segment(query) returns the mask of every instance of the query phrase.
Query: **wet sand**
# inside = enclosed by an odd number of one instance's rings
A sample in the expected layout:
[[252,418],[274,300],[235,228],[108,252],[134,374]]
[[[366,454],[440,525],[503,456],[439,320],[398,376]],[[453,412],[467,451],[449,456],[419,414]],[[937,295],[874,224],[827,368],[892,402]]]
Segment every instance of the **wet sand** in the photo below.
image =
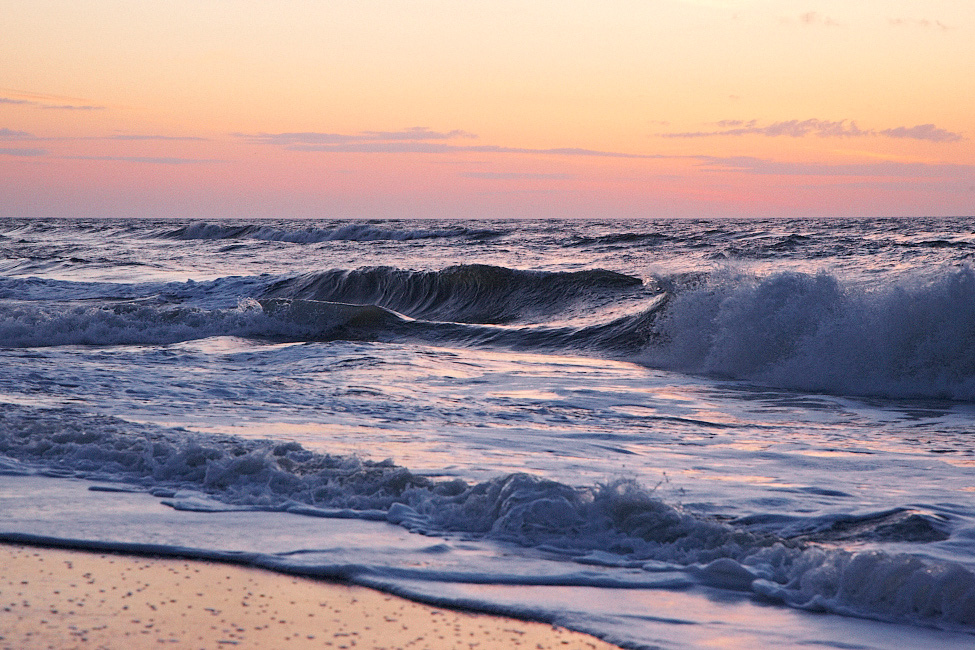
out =
[[250,567],[170,558],[163,559],[0,544],[0,649],[125,649],[160,647],[184,649],[243,648],[316,648],[360,650],[413,648],[473,650],[495,648],[614,650],[614,646],[588,636],[549,625],[431,607],[362,587],[284,575]]

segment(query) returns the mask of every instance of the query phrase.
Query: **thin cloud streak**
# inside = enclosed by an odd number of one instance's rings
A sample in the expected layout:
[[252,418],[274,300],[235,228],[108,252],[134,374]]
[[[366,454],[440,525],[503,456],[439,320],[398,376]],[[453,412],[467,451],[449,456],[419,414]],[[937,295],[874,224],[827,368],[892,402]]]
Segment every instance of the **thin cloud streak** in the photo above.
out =
[[862,129],[855,121],[841,120],[835,121],[814,119],[781,121],[763,125],[759,124],[757,120],[744,121],[734,120],[724,120],[717,123],[720,129],[708,131],[661,133],[660,137],[673,138],[693,138],[758,135],[768,137],[789,137],[798,138],[812,135],[821,138],[842,137],[875,137],[906,138],[941,143],[959,141],[965,139],[961,134],[937,127],[933,124],[923,124],[910,127],[903,126],[885,129]]
[[571,174],[561,173],[530,173],[508,172],[471,172],[459,174],[461,177],[478,179],[493,180],[572,180],[575,176]]
[[960,134],[951,132],[937,127],[933,124],[924,124],[911,127],[898,127],[879,131],[879,133],[888,137],[897,138],[906,138],[931,141],[932,142],[952,142],[964,139]]
[[446,132],[432,131],[425,127],[414,127],[398,131],[366,131],[355,134],[348,134],[313,132],[300,132],[271,134],[263,133],[250,135],[246,134],[232,134],[238,137],[244,138],[253,143],[285,146],[296,145],[334,145],[361,142],[418,141],[439,141],[460,138],[477,138],[475,134],[460,130],[454,130]]
[[7,128],[0,128],[0,140],[37,140],[36,136],[27,132],[14,130]]
[[891,26],[898,27],[913,27],[925,29],[934,28],[944,31],[949,31],[955,28],[945,24],[938,20],[917,19],[892,18],[887,21]]
[[840,26],[840,23],[829,17],[814,11],[810,11],[801,15],[799,19],[802,24],[807,25],[822,25],[830,27],[835,27]]
[[[9,97],[0,97],[0,104],[32,106],[38,109],[47,110],[74,110],[83,111],[104,110],[108,107],[98,105],[72,104],[55,104],[49,103],[35,99],[21,99]],[[51,99],[58,99],[71,101],[71,98],[62,97],[48,96]],[[32,96],[40,97],[37,94]]]
[[194,136],[174,136],[147,134],[136,134],[126,135],[121,134],[117,135],[85,138],[85,139],[96,140],[131,141],[207,141],[206,138]]
[[476,134],[471,133],[461,130],[452,130],[448,132],[439,132],[431,131],[425,127],[413,127],[399,131],[369,131],[363,132],[363,136],[371,139],[382,140],[445,140],[459,138],[466,138],[470,139],[477,138]]
[[103,106],[89,105],[39,105],[39,108],[46,110],[57,110],[80,111],[93,111],[104,110],[108,107]]
[[414,153],[433,154],[456,153],[478,153],[578,156],[644,159],[673,158],[675,156],[669,156],[594,150],[579,148],[554,148],[544,149],[509,147],[493,145],[455,145],[435,143],[411,142],[365,142],[358,143],[319,145],[297,145],[285,147],[289,150],[311,152],[354,153]]
[[432,131],[424,127],[415,127],[398,131],[366,131],[354,134],[312,132],[244,134],[232,134],[253,143],[280,146],[292,151],[336,153],[360,153],[383,154],[408,153],[433,154],[466,153],[579,156],[643,159],[672,158],[667,156],[596,150],[570,147],[556,148],[525,148],[494,145],[466,145],[447,143],[448,140],[477,138],[476,135],[462,130]]
[[19,157],[38,157],[47,155],[48,151],[44,149],[32,148],[0,148],[0,155],[3,155]]
[[72,160],[103,161],[128,162],[144,164],[178,165],[222,163],[227,161],[215,159],[195,159],[172,157],[147,157],[125,156],[64,156],[61,158]]
[[710,171],[737,172],[761,175],[816,176],[843,176],[921,178],[971,178],[975,172],[975,165],[949,164],[904,163],[891,161],[843,164],[782,162],[746,156],[726,157],[697,156],[703,169]]
[[103,136],[59,137],[40,137],[28,132],[15,130],[7,128],[0,128],[0,140],[33,140],[56,141],[201,141],[210,141],[206,138],[195,136],[173,136],[150,134],[137,134],[127,135],[123,134]]

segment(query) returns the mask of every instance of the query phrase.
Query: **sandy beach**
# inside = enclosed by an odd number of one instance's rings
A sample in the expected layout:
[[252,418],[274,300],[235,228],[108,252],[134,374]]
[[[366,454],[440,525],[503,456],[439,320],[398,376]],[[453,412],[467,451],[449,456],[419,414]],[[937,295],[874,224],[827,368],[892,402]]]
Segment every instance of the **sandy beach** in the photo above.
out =
[[14,545],[0,545],[0,646],[3,650],[144,648],[162,646],[184,649],[241,648],[452,649],[503,648],[611,650],[616,647],[583,634],[548,625],[430,607],[366,588],[285,575],[243,566],[167,558],[163,559]]

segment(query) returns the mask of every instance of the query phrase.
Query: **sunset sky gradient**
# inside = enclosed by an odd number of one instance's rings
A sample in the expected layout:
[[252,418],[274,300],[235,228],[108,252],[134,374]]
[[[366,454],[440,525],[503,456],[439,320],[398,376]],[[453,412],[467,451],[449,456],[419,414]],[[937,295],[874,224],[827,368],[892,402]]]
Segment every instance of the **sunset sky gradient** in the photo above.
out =
[[0,216],[240,218],[876,216],[967,215],[975,214],[975,2],[951,0],[609,0],[602,2],[531,0],[476,3],[434,0],[173,0],[167,3],[118,0],[0,0],[4,28],[0,46]]

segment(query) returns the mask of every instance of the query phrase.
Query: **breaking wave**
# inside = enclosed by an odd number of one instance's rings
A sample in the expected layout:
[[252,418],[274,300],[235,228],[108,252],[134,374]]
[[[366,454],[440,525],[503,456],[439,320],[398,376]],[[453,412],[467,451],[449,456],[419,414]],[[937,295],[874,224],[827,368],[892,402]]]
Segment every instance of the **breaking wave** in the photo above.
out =
[[11,348],[62,346],[164,345],[219,336],[227,336],[284,341],[366,340],[371,341],[417,340],[437,345],[476,345],[551,352],[584,351],[600,354],[637,354],[652,335],[652,323],[665,302],[658,300],[639,312],[595,325],[551,327],[539,326],[510,327],[416,320],[379,306],[295,299],[244,299],[234,308],[205,309],[200,307],[162,304],[152,301],[128,300],[106,303],[64,305],[60,303],[0,303],[0,346]]
[[642,363],[684,371],[759,382],[778,387],[837,394],[872,395],[900,398],[941,398],[975,401],[975,272],[970,267],[944,269],[928,276],[903,279],[896,284],[870,289],[848,285],[829,274],[778,273],[765,277],[718,273],[673,293],[666,312],[656,322],[657,344],[648,347],[639,358]]
[[208,310],[195,307],[164,306],[135,302],[120,302],[113,304],[79,304],[67,306],[59,304],[0,303],[0,347],[41,347],[67,345],[160,345],[215,336],[232,335],[247,337],[272,337],[289,335],[267,319],[257,301],[243,301],[237,308]]
[[[525,474],[513,474],[474,484],[459,480],[433,480],[387,461],[376,462],[312,452],[293,442],[279,442],[197,434],[132,423],[113,417],[88,414],[71,408],[43,409],[0,404],[0,453],[20,465],[8,462],[8,471],[32,471],[138,485],[177,509],[203,511],[238,509],[274,510],[321,517],[353,517],[387,521],[427,535],[461,534],[473,539],[490,539],[532,548],[574,562],[611,568],[681,571],[696,583],[747,592],[799,608],[969,631],[975,630],[975,573],[964,565],[907,554],[843,550],[735,522],[722,522],[691,514],[658,498],[652,491],[625,480],[588,487],[575,487]],[[868,516],[858,521],[867,533],[891,522],[883,512],[873,527]]]
[[435,271],[415,271],[384,267],[378,267],[355,270],[336,270],[285,279],[270,286],[262,297],[298,299],[378,305],[417,318],[466,323],[507,323],[554,315],[564,317],[580,304],[589,309],[595,302],[605,305],[624,298],[643,287],[643,279],[606,270],[598,269],[570,272],[552,272],[521,270],[485,265],[458,265]]
[[754,382],[773,387],[845,395],[975,401],[975,271],[969,267],[944,268],[902,276],[888,285],[871,287],[842,281],[833,275],[786,272],[762,276],[730,272],[678,274],[646,279],[602,269],[562,272],[523,270],[487,265],[457,265],[438,270],[419,271],[384,267],[325,271],[283,278],[268,276],[227,277],[208,282],[138,284],[89,283],[14,277],[0,282],[0,347],[67,345],[164,344],[213,336],[227,336],[318,341],[341,339],[391,341],[409,338],[437,344],[492,345],[523,350],[585,352],[683,372]]

